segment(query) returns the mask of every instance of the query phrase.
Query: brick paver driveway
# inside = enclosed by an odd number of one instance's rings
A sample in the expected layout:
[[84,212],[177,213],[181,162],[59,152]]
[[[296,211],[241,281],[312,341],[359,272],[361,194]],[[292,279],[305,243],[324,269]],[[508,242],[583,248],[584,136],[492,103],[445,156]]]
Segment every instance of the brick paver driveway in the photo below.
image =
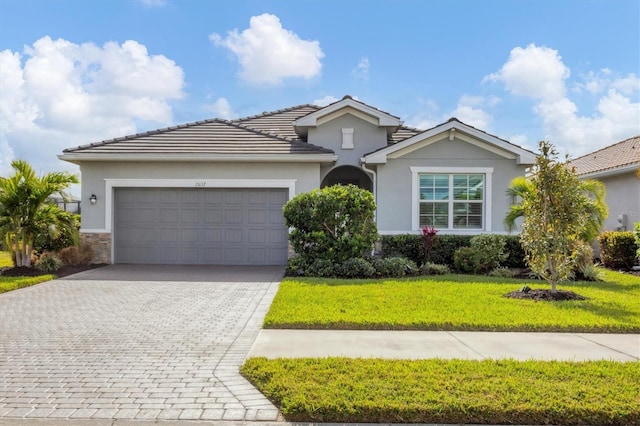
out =
[[278,410],[237,372],[256,337],[282,275],[281,268],[186,267],[114,265],[0,295],[0,418],[59,418],[249,420],[277,420]]

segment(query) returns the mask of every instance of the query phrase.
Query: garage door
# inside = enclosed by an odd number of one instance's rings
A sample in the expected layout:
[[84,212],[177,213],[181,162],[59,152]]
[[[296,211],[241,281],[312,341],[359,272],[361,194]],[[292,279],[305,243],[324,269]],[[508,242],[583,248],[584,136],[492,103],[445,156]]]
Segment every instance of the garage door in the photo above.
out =
[[246,265],[284,265],[287,259],[287,233],[281,208],[287,200],[287,189],[212,189],[190,188],[116,188],[114,198],[114,252],[115,263]]

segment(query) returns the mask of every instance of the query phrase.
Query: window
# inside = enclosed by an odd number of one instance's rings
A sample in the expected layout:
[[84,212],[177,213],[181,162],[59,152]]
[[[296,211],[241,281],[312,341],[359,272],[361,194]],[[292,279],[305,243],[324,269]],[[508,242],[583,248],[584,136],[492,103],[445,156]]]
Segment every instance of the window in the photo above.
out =
[[431,225],[440,229],[490,231],[491,225],[490,217],[491,207],[485,200],[490,200],[490,196],[492,168],[446,168],[436,167],[430,168],[412,167],[413,183],[415,198],[413,205],[414,210],[412,215],[414,229],[420,229],[426,225]]

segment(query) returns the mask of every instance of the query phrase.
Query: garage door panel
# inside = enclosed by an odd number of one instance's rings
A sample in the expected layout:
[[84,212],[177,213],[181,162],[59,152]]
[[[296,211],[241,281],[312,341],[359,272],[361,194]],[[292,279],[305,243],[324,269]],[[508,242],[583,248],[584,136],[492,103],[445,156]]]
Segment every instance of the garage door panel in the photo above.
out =
[[114,199],[114,246],[116,263],[215,264],[285,264],[287,259],[287,232],[282,214],[282,207],[288,198],[286,189],[176,188],[116,188]]

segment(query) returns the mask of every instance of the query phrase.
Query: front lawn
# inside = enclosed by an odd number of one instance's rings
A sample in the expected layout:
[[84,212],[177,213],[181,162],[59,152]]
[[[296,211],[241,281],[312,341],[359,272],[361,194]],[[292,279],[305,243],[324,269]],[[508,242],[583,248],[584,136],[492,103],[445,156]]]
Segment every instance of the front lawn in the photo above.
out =
[[0,276],[0,294],[2,293],[37,284],[57,278],[54,275],[48,274],[46,275],[42,275],[30,277],[4,277]]
[[533,288],[549,288],[543,281],[507,279],[479,276],[453,275],[401,279],[357,280],[290,278],[283,281],[264,322],[264,328],[329,329],[380,329],[506,331],[530,331],[636,333],[640,332],[640,277],[605,270],[605,282],[577,282],[561,284],[560,288],[573,291],[588,298],[582,301],[538,302],[505,298],[503,295],[527,285]]
[[628,425],[640,423],[640,362],[621,363],[606,361],[580,362],[548,362],[501,360],[470,361],[466,360],[424,360],[418,361],[332,358],[314,359],[279,359],[251,358],[241,369],[242,374],[280,408],[287,421],[352,423],[408,423],[541,424]]
[[11,267],[13,266],[12,258],[11,257],[11,253],[6,251],[0,251],[0,268]]

